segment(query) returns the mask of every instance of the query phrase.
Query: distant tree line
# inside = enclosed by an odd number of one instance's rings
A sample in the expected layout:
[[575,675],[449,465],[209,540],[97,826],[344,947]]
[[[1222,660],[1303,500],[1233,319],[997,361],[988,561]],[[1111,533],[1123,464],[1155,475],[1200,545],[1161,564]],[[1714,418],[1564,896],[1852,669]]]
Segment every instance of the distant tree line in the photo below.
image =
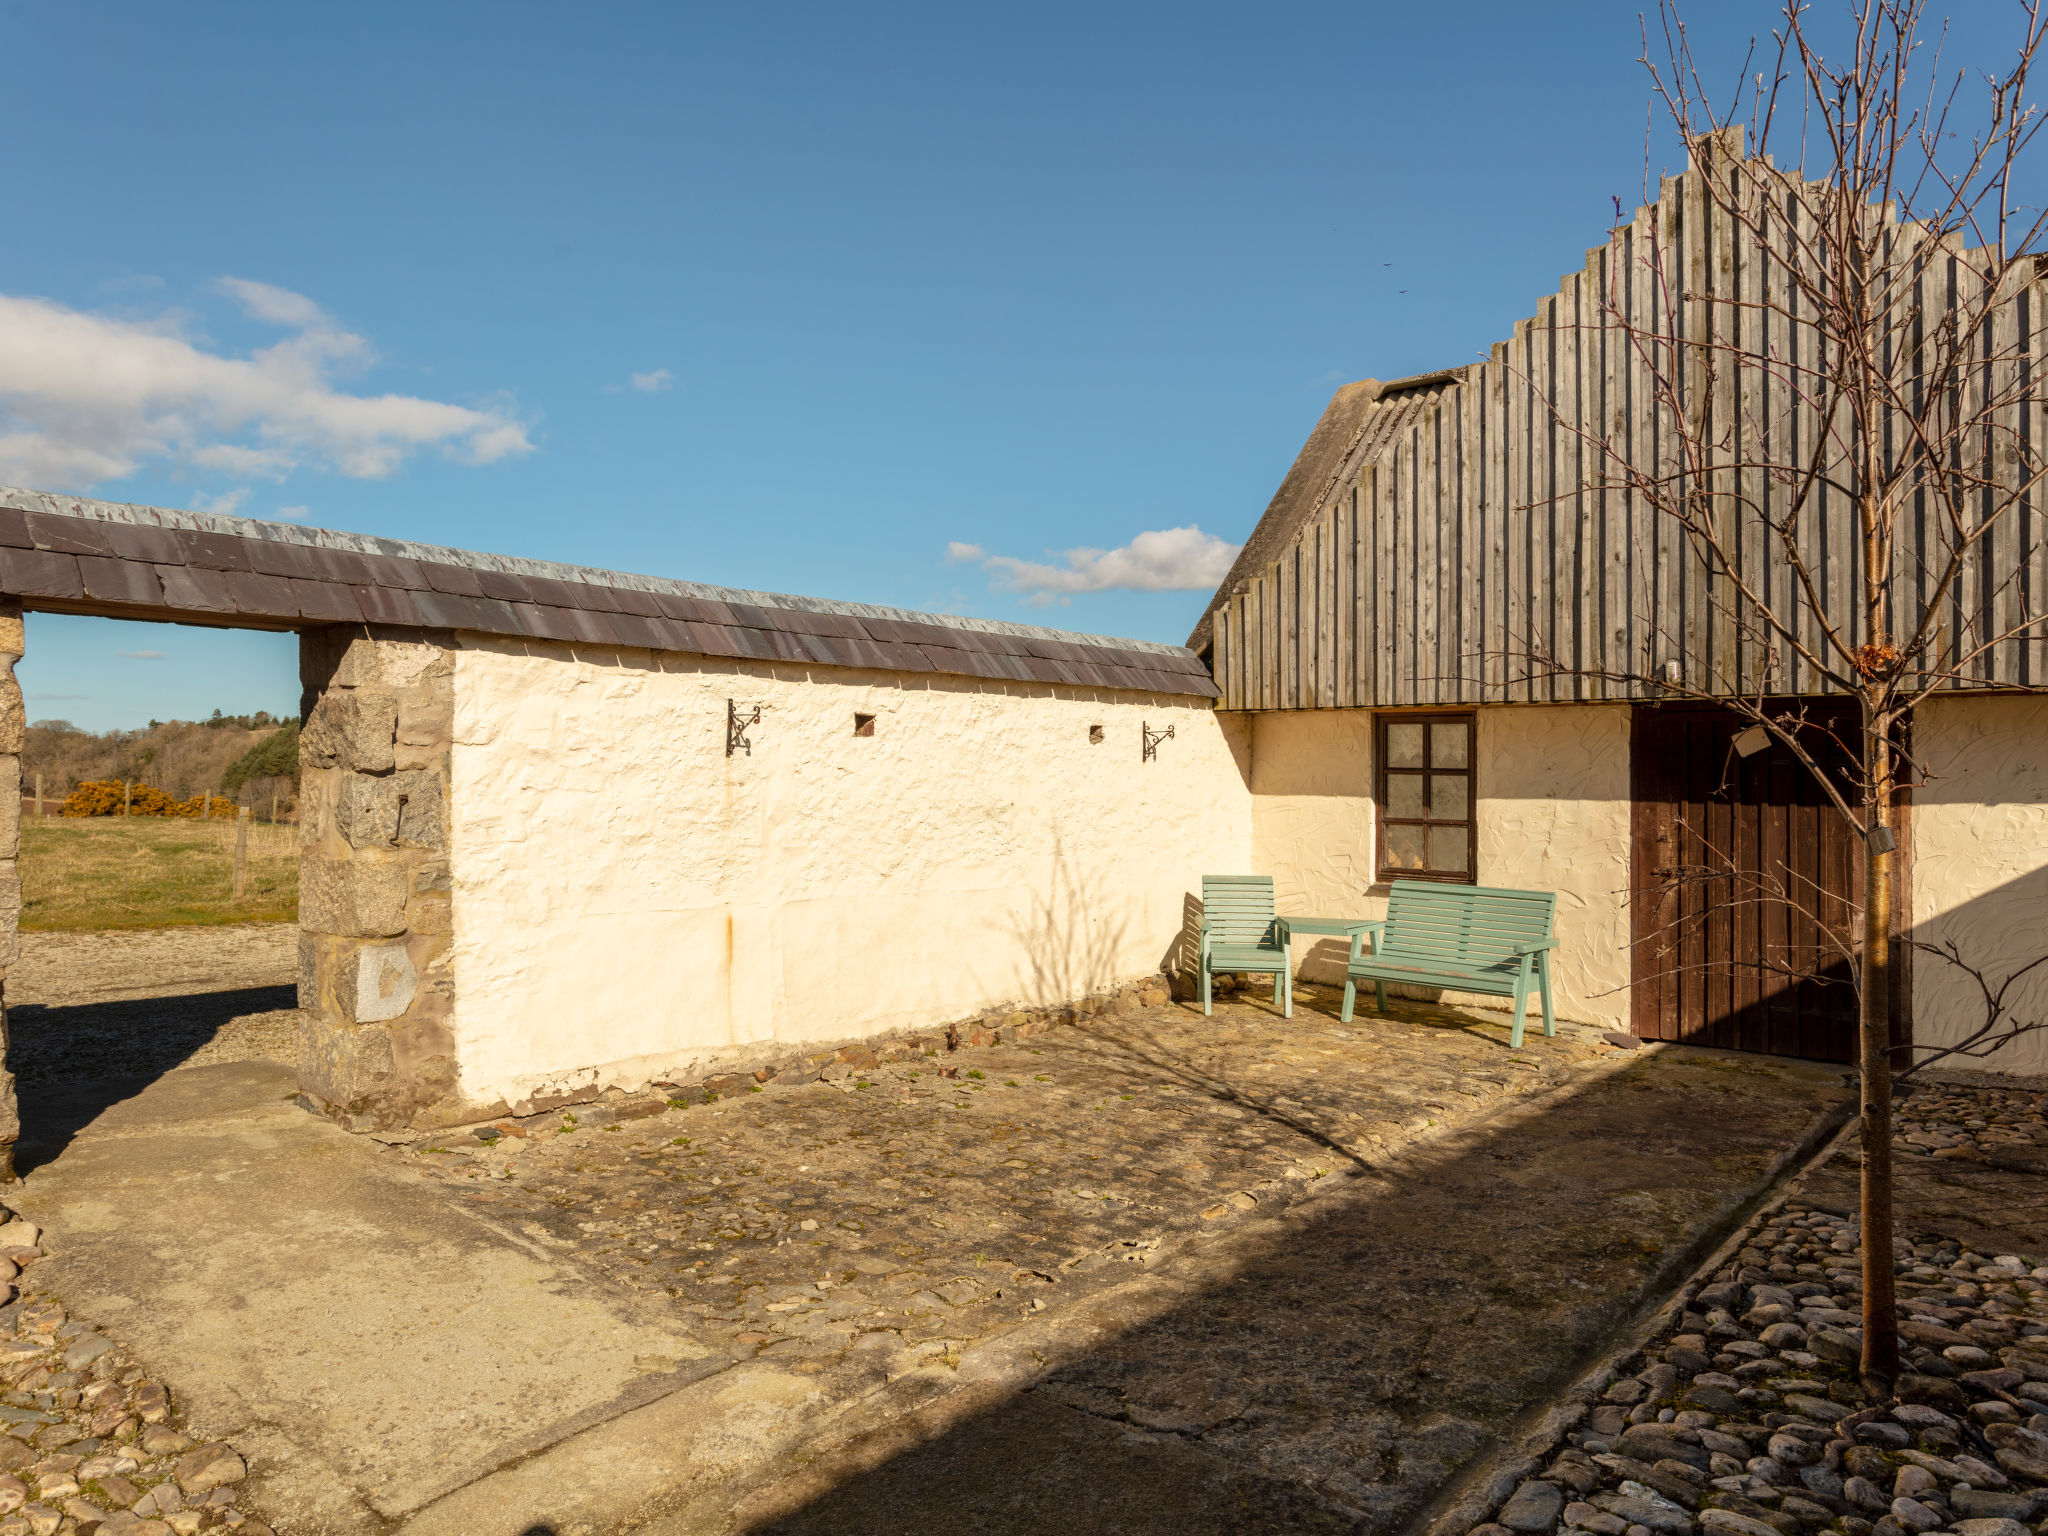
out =
[[[58,811],[82,785],[115,785],[110,809],[108,792],[97,788],[78,803],[95,807],[72,814],[120,814],[123,791],[132,814],[218,815],[210,801],[223,796],[229,805],[248,804],[260,819],[269,816],[274,802],[279,816],[296,808],[298,787],[298,723],[263,711],[231,716],[218,711],[203,721],[154,720],[144,729],[89,732],[65,720],[44,720],[28,726],[22,759],[22,794],[32,798],[40,775],[47,810]],[[140,790],[155,791],[145,802],[152,807],[190,806],[194,809],[137,809]]]

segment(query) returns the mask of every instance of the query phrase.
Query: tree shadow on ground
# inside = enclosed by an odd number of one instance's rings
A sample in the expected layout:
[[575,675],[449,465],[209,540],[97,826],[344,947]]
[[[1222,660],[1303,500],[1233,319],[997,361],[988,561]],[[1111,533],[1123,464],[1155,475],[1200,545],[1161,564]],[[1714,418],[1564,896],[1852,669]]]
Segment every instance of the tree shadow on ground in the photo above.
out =
[[1620,1324],[1691,1268],[1747,1209],[1774,1158],[1848,1107],[1838,1073],[1680,1049],[1642,1058],[1408,1151],[1396,1166],[1354,1158],[1355,1172],[1322,1195],[1235,1230],[1195,1238],[1159,1271],[1119,1267],[1116,1283],[1073,1298],[1011,1355],[1025,1370],[902,1416],[836,1447],[808,1447],[802,1464],[741,1507],[732,1528],[764,1536],[880,1536],[909,1531],[1100,1536],[1250,1536],[1254,1533],[1389,1533],[1414,1521],[1434,1494],[1595,1358]]
[[26,1172],[58,1156],[76,1133],[107,1108],[133,1096],[166,1073],[183,1066],[239,1018],[297,1008],[297,987],[282,985],[58,1006],[26,1004],[7,1009],[7,1062],[17,1077],[22,1129],[16,1152],[17,1171]]

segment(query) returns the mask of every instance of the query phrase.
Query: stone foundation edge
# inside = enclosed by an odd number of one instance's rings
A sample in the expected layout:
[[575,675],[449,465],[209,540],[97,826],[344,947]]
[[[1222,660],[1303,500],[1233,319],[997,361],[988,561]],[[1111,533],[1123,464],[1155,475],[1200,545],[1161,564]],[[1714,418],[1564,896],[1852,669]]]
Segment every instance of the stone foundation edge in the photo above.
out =
[[333,1104],[312,1090],[301,1090],[296,1102],[352,1132],[402,1136],[472,1127],[503,1119],[518,1121],[593,1106],[615,1120],[659,1113],[673,1102],[704,1102],[772,1084],[787,1086],[837,1081],[886,1062],[900,1062],[968,1047],[1016,1043],[1059,1026],[1167,1002],[1176,990],[1170,977],[1155,973],[1055,1006],[1010,1005],[987,1010],[945,1025],[829,1042],[792,1044],[771,1042],[714,1055],[686,1074],[657,1078],[635,1091],[594,1082],[580,1087],[487,1104],[449,1100],[423,1105],[406,1118]]

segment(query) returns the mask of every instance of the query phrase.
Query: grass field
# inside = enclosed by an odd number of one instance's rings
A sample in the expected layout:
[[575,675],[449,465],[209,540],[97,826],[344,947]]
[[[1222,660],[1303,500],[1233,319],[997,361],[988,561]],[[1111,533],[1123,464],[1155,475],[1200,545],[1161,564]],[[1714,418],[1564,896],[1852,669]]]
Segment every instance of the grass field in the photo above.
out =
[[232,900],[233,823],[150,818],[29,818],[21,821],[22,930],[30,931],[91,930],[297,920],[297,829],[292,826],[251,825],[244,897]]

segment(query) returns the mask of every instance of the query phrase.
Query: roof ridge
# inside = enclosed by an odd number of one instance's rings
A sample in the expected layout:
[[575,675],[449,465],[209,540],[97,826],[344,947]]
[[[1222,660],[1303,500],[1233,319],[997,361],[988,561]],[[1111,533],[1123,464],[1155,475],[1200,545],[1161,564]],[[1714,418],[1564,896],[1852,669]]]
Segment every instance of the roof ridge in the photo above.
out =
[[726,588],[692,581],[476,551],[330,529],[204,512],[105,501],[0,485],[0,507],[112,523],[160,527],[426,561],[504,573],[798,611],[930,624],[966,631],[1087,644],[1104,644],[1130,650],[1180,656],[1188,654],[1186,646],[987,619],[749,589]]

